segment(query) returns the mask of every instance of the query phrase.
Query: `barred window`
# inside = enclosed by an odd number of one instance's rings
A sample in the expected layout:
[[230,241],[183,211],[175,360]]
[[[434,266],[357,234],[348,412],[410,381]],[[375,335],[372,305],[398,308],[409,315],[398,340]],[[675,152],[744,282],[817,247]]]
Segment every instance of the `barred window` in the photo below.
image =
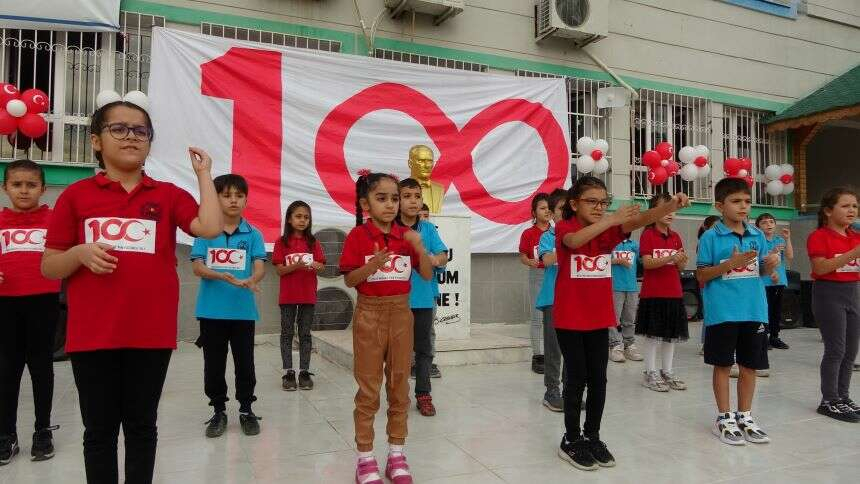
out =
[[276,32],[251,29],[203,22],[201,26],[201,34],[237,40],[243,40],[283,46],[301,48],[331,52],[341,52],[341,42],[338,41],[293,35]]
[[[611,108],[598,108],[596,101],[598,89],[610,86],[608,82],[562,76],[538,72],[522,70],[517,70],[515,75],[527,77],[548,78],[565,78],[568,92],[568,117],[570,129],[570,145],[572,153],[571,166],[571,182],[584,175],[576,170],[575,161],[580,154],[576,152],[576,143],[579,138],[586,136],[596,139],[603,139],[610,143],[610,151],[604,155],[611,162],[612,157],[611,142],[612,133]],[[597,176],[604,181],[611,192],[611,167],[609,171]]]
[[712,200],[711,189],[711,177],[700,178],[691,182],[683,181],[679,175],[673,176],[664,185],[652,186],[647,179],[648,168],[642,164],[641,158],[643,153],[654,148],[659,142],[668,141],[674,146],[676,161],[678,150],[684,146],[706,145],[710,149],[712,129],[711,121],[712,103],[707,99],[642,89],[638,100],[632,101],[631,112],[631,189],[634,196],[647,197],[663,192],[673,193],[682,191],[695,200],[706,201]]
[[749,158],[752,162],[752,175],[754,180],[753,193],[753,204],[760,205],[782,207],[788,206],[788,197],[784,195],[772,196],[767,193],[766,188],[765,168],[769,165],[788,163],[786,132],[767,133],[766,126],[760,121],[774,113],[729,106],[725,106],[723,121],[723,149],[726,157],[739,158]]
[[424,55],[378,48],[374,50],[374,57],[381,59],[391,60],[416,64],[477,72],[488,72],[489,66],[485,64],[475,63],[452,59]]

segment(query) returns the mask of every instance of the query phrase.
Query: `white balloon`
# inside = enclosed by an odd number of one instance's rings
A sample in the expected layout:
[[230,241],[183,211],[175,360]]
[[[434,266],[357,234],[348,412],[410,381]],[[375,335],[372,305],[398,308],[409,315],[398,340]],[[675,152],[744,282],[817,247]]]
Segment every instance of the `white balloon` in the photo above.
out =
[[587,155],[583,155],[577,159],[576,163],[577,171],[581,173],[590,173],[594,170],[596,163],[591,157]]
[[779,166],[781,173],[781,175],[794,175],[794,169],[793,165],[787,164],[783,164]]
[[18,118],[24,116],[27,112],[27,108],[26,104],[22,101],[18,99],[14,99],[7,102],[6,107],[6,111],[12,116]]
[[698,167],[693,164],[689,163],[682,166],[680,170],[680,175],[683,180],[689,182],[695,180],[698,176]]
[[783,183],[779,180],[772,180],[767,183],[766,188],[767,193],[772,196],[777,196],[783,194]]
[[663,159],[665,160],[661,160],[660,165],[661,163],[661,166],[665,167],[669,165],[669,160]]
[[781,165],[768,165],[765,170],[765,175],[767,180],[775,180],[779,178],[782,174]]
[[709,156],[709,150],[707,146],[703,145],[698,145],[694,148],[696,152],[696,157],[702,156],[703,157],[708,158]]
[[783,184],[782,189],[782,193],[783,195],[787,195],[793,192],[795,188],[795,183],[791,182],[787,184]]
[[577,152],[581,154],[590,154],[595,148],[595,143],[593,139],[587,136],[585,136],[578,139],[576,143]]
[[602,151],[604,154],[608,154],[609,146],[607,141],[603,139],[597,139],[595,140],[594,141],[595,145],[595,149]]
[[149,103],[147,95],[141,91],[137,90],[133,90],[135,91],[130,91],[125,94],[121,100],[132,103],[140,107],[146,111],[148,111]]
[[695,159],[697,155],[696,153],[696,149],[690,146],[685,146],[680,149],[678,154],[678,158],[681,162],[685,164],[692,163]]
[[740,169],[738,172],[738,176],[742,178],[748,176],[748,171],[744,169]]
[[122,99],[118,93],[114,91],[110,90],[106,90],[101,92],[97,95],[96,102],[96,106],[99,108],[111,103],[121,101]]
[[607,172],[609,168],[609,164],[608,160],[604,157],[597,161],[594,167],[593,172],[594,174],[599,175]]
[[710,164],[707,164],[701,167],[697,167],[698,169],[698,177],[701,178],[706,178],[710,173],[711,169]]

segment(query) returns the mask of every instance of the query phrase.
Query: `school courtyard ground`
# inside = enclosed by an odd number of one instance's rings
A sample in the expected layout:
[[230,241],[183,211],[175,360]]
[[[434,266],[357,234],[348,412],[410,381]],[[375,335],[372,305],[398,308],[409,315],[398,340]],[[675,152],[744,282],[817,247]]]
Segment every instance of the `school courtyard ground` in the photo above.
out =
[[[791,350],[771,350],[771,377],[759,379],[753,411],[774,442],[735,448],[721,443],[709,431],[714,411],[709,369],[702,362],[693,339],[676,350],[677,373],[689,383],[688,391],[658,394],[641,386],[641,362],[610,363],[607,401],[601,436],[618,459],[617,467],[588,473],[574,469],[555,456],[563,426],[563,414],[552,413],[542,406],[543,378],[530,372],[529,363],[443,367],[443,378],[432,382],[438,416],[429,419],[410,409],[408,456],[417,484],[560,483],[707,483],[722,482],[797,483],[854,483],[860,473],[860,424],[841,423],[815,414],[819,394],[818,364],[822,349],[817,329],[792,329],[781,333]],[[172,359],[160,409],[156,481],[160,483],[353,483],[354,455],[352,414],[355,386],[351,373],[314,355],[315,390],[288,393],[280,390],[280,350],[270,343],[256,346],[257,394],[256,413],[263,417],[261,435],[249,438],[240,433],[236,402],[228,402],[229,430],[221,439],[204,438],[204,423],[210,416],[202,388],[202,352],[190,343],[182,343]],[[53,460],[36,464],[28,460],[33,417],[29,378],[23,381],[19,421],[22,452],[10,465],[0,469],[0,484],[85,483],[81,442],[83,429],[69,362],[57,363],[54,421],[62,427],[55,434],[57,453]],[[376,422],[378,455],[385,456],[385,413],[381,409]],[[525,338],[529,332],[524,325],[511,330]],[[697,337],[698,323],[690,328]]]

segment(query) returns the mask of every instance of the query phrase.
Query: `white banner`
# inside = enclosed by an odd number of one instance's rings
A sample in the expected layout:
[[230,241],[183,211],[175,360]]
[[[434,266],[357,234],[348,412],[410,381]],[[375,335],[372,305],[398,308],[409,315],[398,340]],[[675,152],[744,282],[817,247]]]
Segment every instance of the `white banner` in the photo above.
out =
[[119,31],[120,0],[1,0],[0,5],[0,27],[5,28],[80,31]]
[[470,298],[471,256],[469,235],[471,231],[470,217],[464,216],[431,216],[430,221],[436,225],[441,239],[449,249],[449,260],[445,268],[445,272],[437,275],[440,293],[436,300],[437,309],[434,322],[437,340],[466,339],[470,337]]
[[310,203],[315,227],[354,225],[355,179],[362,168],[394,174],[401,178],[409,177],[408,150],[417,143],[431,147],[437,158],[430,178],[445,191],[440,214],[469,216],[472,221],[471,246],[472,252],[516,252],[519,234],[530,223],[530,200],[536,192],[548,192],[565,184],[570,168],[566,89],[563,80],[530,78],[459,71],[356,56],[287,48],[157,28],[154,34],[149,95],[156,136],[146,171],[157,179],[168,180],[196,194],[197,183],[187,161],[187,145],[203,146],[213,157],[215,175],[231,172],[245,176],[250,186],[247,219],[261,230],[269,244],[280,234],[285,208],[296,199]]

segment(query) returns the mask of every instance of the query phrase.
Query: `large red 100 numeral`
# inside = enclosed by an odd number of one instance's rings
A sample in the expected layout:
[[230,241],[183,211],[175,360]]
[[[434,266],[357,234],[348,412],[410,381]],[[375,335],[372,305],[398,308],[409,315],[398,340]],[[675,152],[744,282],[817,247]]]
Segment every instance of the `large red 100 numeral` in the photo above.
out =
[[282,87],[281,52],[243,48],[232,48],[220,57],[201,65],[201,92],[206,96],[233,100],[232,173],[239,174],[247,180],[254,203],[248,205],[245,212],[245,218],[262,231],[265,240],[274,240],[279,236],[281,206],[280,202],[282,135],[282,110],[283,100]]

